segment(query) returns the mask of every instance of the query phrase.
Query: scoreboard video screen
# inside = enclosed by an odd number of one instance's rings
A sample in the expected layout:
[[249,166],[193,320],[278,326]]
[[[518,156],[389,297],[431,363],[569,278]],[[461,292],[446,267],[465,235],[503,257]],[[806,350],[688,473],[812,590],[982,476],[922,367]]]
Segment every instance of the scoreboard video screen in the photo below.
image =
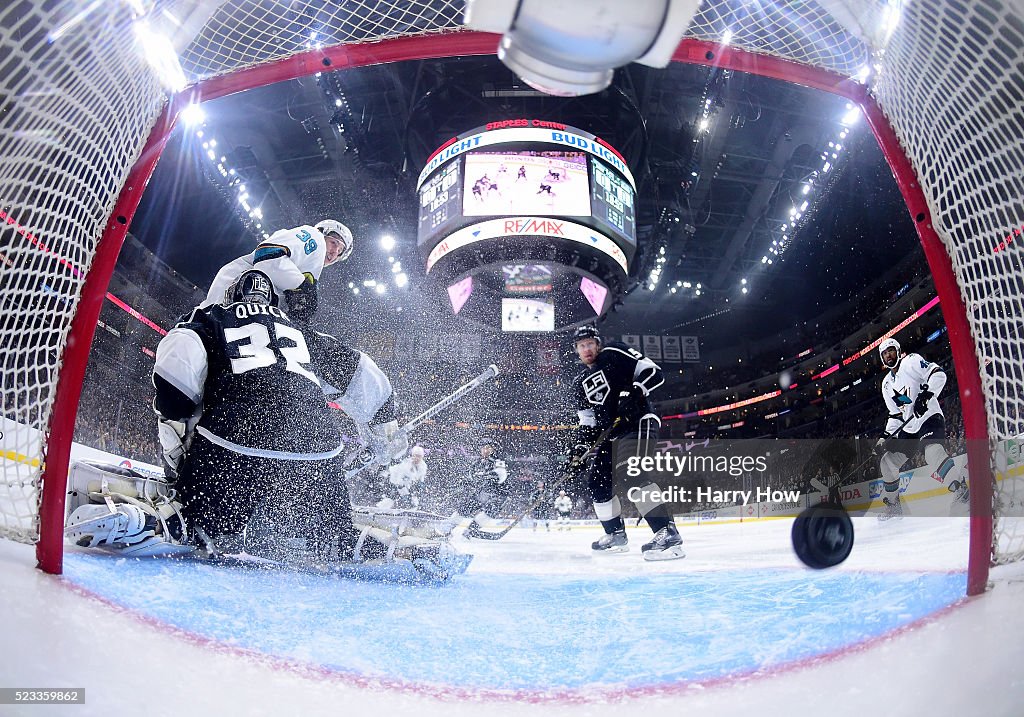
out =
[[465,161],[465,183],[463,212],[466,216],[532,215],[561,216],[586,216],[591,214],[591,203],[586,158],[582,152],[530,152],[508,153],[474,152],[467,155]]
[[625,240],[635,242],[636,231],[635,222],[635,193],[629,183],[600,160],[594,159],[593,164],[593,184],[592,188],[593,202],[593,215],[606,224]]
[[533,120],[516,120],[509,126],[478,128],[450,141],[433,155],[421,173],[418,184],[419,204],[418,245],[427,251],[448,235],[483,218],[536,216],[567,217],[609,236],[620,245],[624,253],[631,258],[636,246],[635,205],[635,182],[626,164],[611,147],[589,133],[560,124]]
[[442,234],[461,217],[461,200],[460,163],[455,162],[445,166],[425,183],[421,188],[419,194],[420,204],[418,237]]
[[452,312],[464,321],[507,332],[541,333],[563,330],[603,315],[627,285],[631,261],[636,251],[636,182],[624,158],[607,142],[586,131],[538,118],[494,121],[448,140],[428,158],[417,179],[419,207],[417,245],[428,275],[446,290]]

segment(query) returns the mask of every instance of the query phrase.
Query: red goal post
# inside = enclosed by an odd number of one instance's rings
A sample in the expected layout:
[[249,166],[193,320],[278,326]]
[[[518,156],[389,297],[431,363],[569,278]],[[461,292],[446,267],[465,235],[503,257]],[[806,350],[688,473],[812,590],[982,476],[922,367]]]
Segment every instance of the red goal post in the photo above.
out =
[[[114,264],[142,192],[181,109],[192,99],[205,100],[287,79],[370,64],[495,52],[497,36],[460,31],[462,3],[443,0],[412,2],[349,2],[340,7],[312,1],[227,0],[206,17],[190,1],[146,3],[152,21],[172,16],[192,40],[178,51],[188,87],[169,96],[131,34],[140,22],[129,3],[51,3],[29,0],[0,11],[0,94],[0,301],[0,336],[5,354],[0,380],[4,401],[4,480],[0,487],[0,536],[36,543],[40,568],[56,574],[61,571],[64,494],[75,415],[93,333]],[[1003,237],[1024,222],[1024,20],[1017,4],[1002,0],[981,4],[936,0],[873,2],[744,3],[704,1],[675,55],[675,61],[714,65],[795,82],[844,96],[860,107],[894,172],[926,252],[948,328],[963,409],[972,481],[969,594],[984,591],[990,564],[1024,555],[1024,530],[1015,533],[1016,520],[993,516],[993,457],[1002,442],[1020,435],[1024,408],[1020,319],[1024,314],[1020,243],[995,251]],[[866,67],[872,71],[865,84],[852,79]]]

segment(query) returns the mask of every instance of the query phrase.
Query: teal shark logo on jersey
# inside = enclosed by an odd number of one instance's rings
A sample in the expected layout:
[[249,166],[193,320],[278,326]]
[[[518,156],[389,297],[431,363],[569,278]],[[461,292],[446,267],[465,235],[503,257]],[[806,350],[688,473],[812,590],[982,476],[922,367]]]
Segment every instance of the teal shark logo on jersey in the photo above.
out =
[[894,389],[894,393],[893,398],[894,402],[898,405],[909,405],[913,403],[905,390]]

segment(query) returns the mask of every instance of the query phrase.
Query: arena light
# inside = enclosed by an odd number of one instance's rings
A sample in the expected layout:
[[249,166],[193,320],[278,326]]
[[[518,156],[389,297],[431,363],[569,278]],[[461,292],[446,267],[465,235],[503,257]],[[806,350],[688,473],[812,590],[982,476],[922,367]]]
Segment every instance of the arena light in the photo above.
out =
[[468,0],[465,13],[465,25],[475,30],[503,34],[498,49],[498,58],[531,87],[546,93],[563,96],[575,96],[600,92],[611,84],[614,69],[635,61],[653,67],[666,67],[699,6],[699,0],[637,0],[629,4],[614,0],[565,0],[555,3],[544,0]]
[[[186,126],[194,126],[201,125],[205,120],[205,113],[198,103],[189,103],[181,112],[180,117]],[[201,130],[197,132],[197,136],[202,137]]]
[[134,22],[133,29],[138,48],[162,84],[168,89],[174,92],[178,92],[184,89],[187,83],[176,52],[173,45],[169,39],[161,33],[153,31],[145,21]]
[[380,245],[382,249],[389,252],[394,249],[395,244],[395,240],[393,236],[388,234],[381,237],[380,241]]

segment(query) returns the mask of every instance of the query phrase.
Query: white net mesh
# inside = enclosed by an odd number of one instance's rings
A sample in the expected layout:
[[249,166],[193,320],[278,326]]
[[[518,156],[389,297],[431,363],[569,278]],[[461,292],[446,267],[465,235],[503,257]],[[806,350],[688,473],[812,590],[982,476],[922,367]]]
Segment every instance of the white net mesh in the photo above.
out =
[[[1019,238],[1008,250],[996,251],[997,245],[1024,222],[1024,10],[1019,3],[979,2],[961,3],[924,0],[906,5],[881,59],[881,71],[872,88],[920,178],[936,229],[951,258],[967,311],[978,356],[993,448],[1010,438],[1024,435],[1024,364],[1021,359],[1024,306],[1024,249]],[[1019,559],[1024,553],[1024,533],[1020,521],[1001,515],[996,507],[996,561]],[[1015,480],[998,480],[997,501],[1004,513],[1022,498]]]
[[3,479],[0,483],[0,536],[29,541],[36,539],[40,472],[62,352],[85,277],[94,257],[96,245],[127,175],[136,158],[166,98],[123,31],[129,19],[119,3],[77,18],[81,4],[31,3],[5,3],[0,10],[0,117],[0,204],[4,222],[0,227],[0,343],[3,347],[0,383],[4,410],[2,432]]
[[286,57],[318,47],[369,42],[386,38],[433,33],[461,28],[464,3],[451,0],[429,0],[417,2],[386,2],[371,0],[360,2],[325,3],[320,1],[270,2],[262,0],[226,2],[213,15],[181,57],[183,69],[195,80]]
[[[993,441],[1022,435],[1024,365],[1021,361],[1022,238],[1010,250],[993,251],[1003,238],[1024,223],[1024,25],[1019,1],[995,0],[965,3],[953,0],[772,2],[706,0],[692,23],[687,37],[719,42],[728,35],[731,45],[852,77],[871,67],[869,86],[892,124],[922,183],[939,235],[952,257],[983,369],[982,379]],[[4,399],[4,452],[4,482],[0,489],[0,534],[30,540],[35,537],[36,492],[42,449],[33,431],[46,431],[63,347],[83,280],[115,198],[164,101],[163,92],[131,37],[129,3],[47,3],[31,0],[0,9],[0,159],[0,208],[20,229],[7,225],[2,234],[0,339],[5,349],[0,384]],[[177,0],[150,7],[147,20],[173,40],[190,83],[322,47],[458,30],[464,3],[452,0],[410,2],[293,0],[231,0],[217,4]],[[1000,557],[1019,556],[1024,550],[1024,534],[1015,534],[1008,521],[999,521]],[[1001,501],[1022,501],[1005,487]]]

